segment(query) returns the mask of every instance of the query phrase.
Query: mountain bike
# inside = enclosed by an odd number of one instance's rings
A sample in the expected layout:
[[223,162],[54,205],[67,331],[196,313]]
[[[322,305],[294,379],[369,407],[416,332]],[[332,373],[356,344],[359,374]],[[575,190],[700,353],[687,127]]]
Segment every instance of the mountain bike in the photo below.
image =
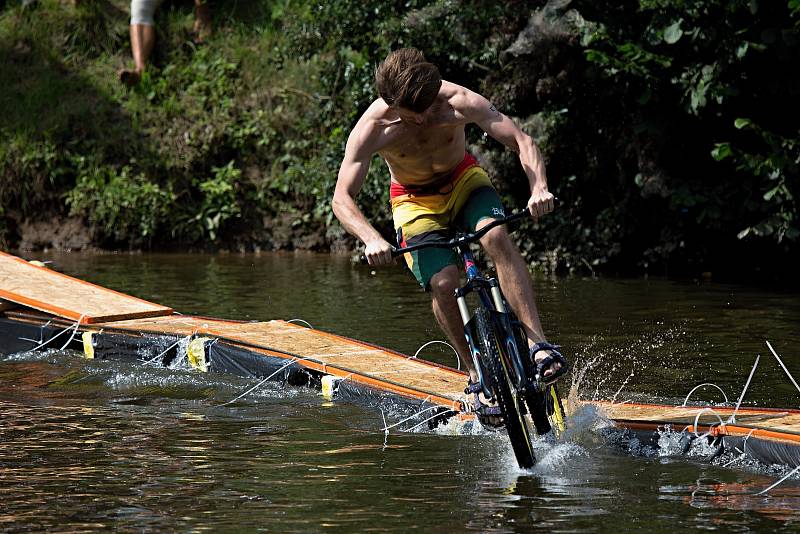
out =
[[[454,239],[426,242],[392,250],[395,256],[429,247],[457,249],[462,259],[466,276],[466,283],[454,292],[464,327],[464,332],[478,377],[477,383],[471,382],[465,390],[466,394],[482,394],[487,402],[475,410],[484,417],[501,416],[518,463],[522,468],[531,468],[536,462],[531,437],[531,421],[537,435],[543,435],[553,430],[556,436],[565,430],[563,405],[555,381],[568,370],[568,363],[559,351],[560,347],[543,342],[535,345],[529,354],[527,337],[521,324],[508,305],[496,278],[482,275],[468,245],[478,241],[492,229],[529,216],[528,209],[495,220],[473,233],[456,232]],[[471,314],[466,297],[472,293],[478,294],[478,305]],[[559,369],[547,377],[542,374],[555,362],[562,364]],[[534,356],[542,350],[549,354],[540,362],[534,362]],[[497,406],[487,405],[496,402]]]

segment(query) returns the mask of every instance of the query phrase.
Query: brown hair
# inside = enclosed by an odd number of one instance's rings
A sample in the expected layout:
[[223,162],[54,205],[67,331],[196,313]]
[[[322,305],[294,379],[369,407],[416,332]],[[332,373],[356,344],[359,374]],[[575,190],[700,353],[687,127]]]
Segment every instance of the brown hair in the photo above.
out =
[[425,111],[434,102],[442,83],[441,76],[437,67],[431,63],[426,62],[422,52],[414,48],[403,48],[391,52],[383,62],[377,67],[375,75],[377,90],[382,99],[391,107],[400,107],[418,113]]

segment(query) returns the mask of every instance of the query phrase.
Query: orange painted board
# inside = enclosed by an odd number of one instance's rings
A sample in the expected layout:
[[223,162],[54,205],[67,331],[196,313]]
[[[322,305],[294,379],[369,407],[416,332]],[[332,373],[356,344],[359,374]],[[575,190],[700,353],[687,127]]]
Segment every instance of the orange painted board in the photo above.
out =
[[607,402],[593,402],[613,421],[619,426],[635,429],[671,425],[679,431],[686,427],[693,429],[696,420],[699,427],[706,429],[713,425],[715,435],[727,435],[736,436],[751,435],[786,442],[800,442],[800,411],[792,409],[750,408],[742,408],[735,414],[735,422],[729,420],[735,409],[726,407],[714,407],[710,410],[702,406],[677,406],[629,403],[623,404],[614,404]]
[[46,268],[34,265],[20,258],[0,251],[0,298],[48,313],[85,324],[89,324],[127,319],[169,315],[172,309],[92,284]]

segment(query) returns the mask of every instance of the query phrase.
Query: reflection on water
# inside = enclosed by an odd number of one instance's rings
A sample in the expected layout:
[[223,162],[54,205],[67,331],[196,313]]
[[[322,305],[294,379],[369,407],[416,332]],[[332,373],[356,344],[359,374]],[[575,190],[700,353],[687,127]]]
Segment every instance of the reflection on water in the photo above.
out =
[[[326,401],[314,391],[269,383],[232,405],[220,406],[254,385],[253,381],[222,375],[84,360],[73,354],[53,351],[2,358],[0,371],[0,530],[226,530],[319,531],[327,527],[348,531],[449,531],[510,532],[544,528],[555,531],[669,530],[695,528],[796,530],[799,517],[798,482],[789,480],[768,495],[754,496],[788,471],[740,464],[733,455],[709,460],[708,451],[659,455],[653,447],[607,428],[607,422],[589,409],[574,414],[563,442],[537,441],[538,464],[530,473],[518,470],[505,436],[456,420],[433,432],[385,432],[379,409]],[[730,286],[686,284],[655,280],[538,279],[536,287],[545,326],[552,339],[564,345],[583,371],[576,389],[585,398],[682,400],[694,384],[711,380],[737,399],[757,352],[768,357],[763,339],[770,339],[792,371],[800,372],[791,356],[798,345],[800,306],[797,296]],[[428,299],[400,268],[374,272],[343,259],[305,254],[220,255],[52,255],[55,265],[68,273],[190,313],[241,319],[301,318],[320,328],[413,354],[421,344],[442,336],[433,326]],[[764,357],[743,404],[797,406],[798,395],[776,363]],[[452,352],[433,345],[424,356],[451,365]],[[389,424],[404,417],[384,406]],[[713,389],[698,396],[718,400]]]
[[[663,493],[681,495],[684,502],[693,507],[704,509],[720,509],[728,511],[755,511],[772,519],[783,521],[791,521],[796,520],[800,506],[800,488],[794,487],[787,487],[783,489],[775,496],[766,499],[758,493],[771,484],[772,480],[766,477],[760,477],[760,479],[744,483],[728,483],[715,480],[697,480],[695,484],[684,487],[669,487],[661,489]],[[724,524],[720,521],[715,523]]]

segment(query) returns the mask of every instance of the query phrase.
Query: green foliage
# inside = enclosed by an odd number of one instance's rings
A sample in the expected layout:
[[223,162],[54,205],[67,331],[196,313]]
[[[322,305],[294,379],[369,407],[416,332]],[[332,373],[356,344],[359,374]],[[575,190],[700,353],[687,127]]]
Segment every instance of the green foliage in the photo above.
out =
[[620,218],[623,222],[621,239],[637,248],[651,239],[637,231],[657,213],[663,230],[651,235],[660,239],[646,248],[641,265],[679,260],[703,261],[737,248],[736,237],[761,240],[760,249],[786,252],[793,249],[800,221],[796,207],[798,134],[795,73],[800,52],[797,25],[799,11],[797,2],[754,2],[747,0],[639,0],[635,11],[629,3],[603,11],[585,1],[574,4],[591,23],[582,26],[585,58],[611,84],[599,87],[597,100],[618,99],[617,112],[631,122],[628,128],[619,119],[596,126],[605,130],[617,130],[623,142],[606,144],[598,149],[626,154],[634,150],[635,160],[617,166],[628,174],[635,174],[630,193],[638,189],[639,199],[623,193],[626,188],[616,188],[614,194],[629,205]]
[[761,179],[761,187],[763,203],[757,202],[763,217],[760,221],[741,230],[737,235],[740,240],[748,236],[769,237],[776,239],[779,244],[785,239],[796,242],[800,237],[800,216],[796,199],[800,185],[797,180],[800,163],[800,131],[792,138],[786,138],[763,129],[748,119],[738,118],[733,122],[736,129],[753,132],[763,143],[759,151],[750,151],[733,148],[728,142],[718,144],[713,155],[717,160],[732,159],[738,170]]
[[789,9],[791,12],[792,17],[797,17],[800,13],[800,0],[789,0],[788,5]]
[[0,130],[0,137],[7,141],[0,145],[0,206],[19,211],[24,217],[34,213],[50,200],[50,191],[59,187],[68,177],[70,164],[64,159],[69,157],[49,137],[36,142],[31,142],[25,136],[12,134],[4,130]]
[[196,185],[202,196],[198,211],[183,224],[178,223],[175,228],[197,237],[198,240],[206,238],[216,241],[220,230],[227,221],[240,215],[240,211],[237,201],[237,185],[241,177],[241,171],[233,166],[236,162],[232,161],[222,167],[214,167],[212,170],[214,174],[212,178],[206,180],[198,181]]
[[95,58],[102,54],[112,54],[126,43],[128,34],[124,25],[120,24],[120,14],[114,11],[112,4],[101,1],[83,1],[78,3],[74,12],[68,19],[64,29],[65,35],[64,47],[66,59]]
[[91,221],[99,235],[118,243],[144,244],[153,239],[158,228],[165,223],[175,196],[168,188],[152,182],[143,174],[134,174],[130,166],[125,166],[120,169],[100,165],[83,157],[76,157],[75,161],[78,171],[75,187],[67,194],[66,201],[72,215],[89,213]]
[[[129,92],[117,82],[117,69],[129,62],[127,0],[82,1],[76,10],[57,0],[42,0],[26,8],[14,3],[0,13],[0,105],[4,113],[0,144],[0,245],[14,244],[14,224],[31,217],[80,216],[91,223],[98,243],[113,246],[295,246],[272,235],[271,222],[289,219],[296,234],[317,234],[325,245],[345,238],[331,211],[330,201],[347,137],[355,122],[375,98],[374,69],[392,48],[416,45],[439,67],[445,78],[481,92],[534,135],[547,160],[550,187],[560,199],[557,211],[518,234],[525,253],[546,268],[591,271],[702,264],[731,252],[797,253],[798,118],[796,74],[800,1],[754,2],[750,0],[627,0],[621,3],[573,2],[475,2],[467,0],[332,0],[328,1],[246,0],[213,3],[216,34],[200,48],[190,42],[191,4],[163,4],[156,16],[158,39],[153,61],[138,87]],[[514,154],[472,127],[467,132],[468,145],[482,156],[507,204],[524,205],[528,183]],[[358,200],[367,217],[389,237],[391,233],[387,165],[375,157]]]

